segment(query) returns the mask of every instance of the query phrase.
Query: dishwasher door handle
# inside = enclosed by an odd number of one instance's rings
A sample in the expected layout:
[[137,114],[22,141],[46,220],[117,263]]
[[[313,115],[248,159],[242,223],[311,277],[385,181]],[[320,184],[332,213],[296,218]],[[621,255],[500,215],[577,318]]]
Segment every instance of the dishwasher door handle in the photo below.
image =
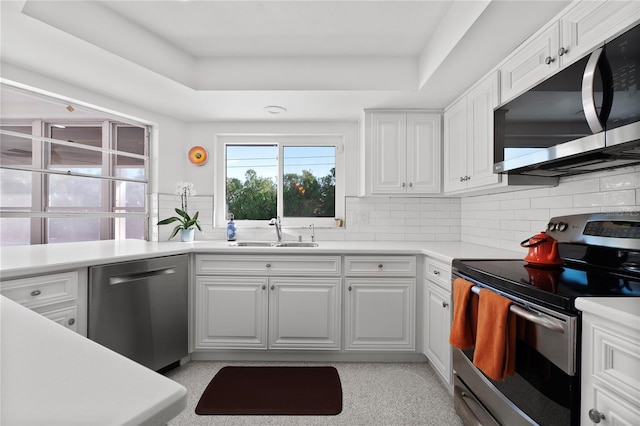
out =
[[174,266],[154,270],[150,270],[136,273],[126,274],[114,276],[109,277],[109,285],[123,284],[143,279],[167,275],[175,274],[176,270]]

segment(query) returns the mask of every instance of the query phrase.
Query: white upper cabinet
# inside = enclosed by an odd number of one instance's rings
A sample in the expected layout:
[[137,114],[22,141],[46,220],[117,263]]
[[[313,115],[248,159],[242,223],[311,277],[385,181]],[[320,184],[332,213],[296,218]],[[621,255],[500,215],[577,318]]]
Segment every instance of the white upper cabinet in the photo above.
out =
[[505,103],[586,54],[591,50],[636,24],[640,18],[640,1],[583,1],[576,3],[561,16],[559,20],[554,21],[518,49],[500,66],[501,78],[501,96],[500,103]]
[[579,3],[562,16],[561,23],[561,45],[557,53],[563,57],[563,67],[584,56],[588,51],[618,35],[639,22],[640,16],[640,2],[636,1],[584,1]]
[[528,42],[513,55],[500,67],[501,77],[501,102],[503,103],[528,89],[560,69],[560,61],[556,55],[560,46],[559,25],[556,23]]
[[498,104],[498,80],[497,73],[493,73],[470,91],[462,98],[445,111],[444,118],[445,123],[444,142],[444,193],[476,188],[499,183],[502,176],[493,173],[493,110]]
[[361,123],[361,147],[363,154],[363,170],[360,195],[392,195],[396,194],[407,195],[440,193],[441,133],[441,115],[423,112],[387,111],[365,111]]

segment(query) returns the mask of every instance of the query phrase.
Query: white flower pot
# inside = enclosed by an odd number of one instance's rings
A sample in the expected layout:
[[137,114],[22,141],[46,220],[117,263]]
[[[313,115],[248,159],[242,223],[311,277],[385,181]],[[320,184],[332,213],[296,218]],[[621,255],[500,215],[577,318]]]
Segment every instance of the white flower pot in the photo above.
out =
[[180,232],[181,241],[184,242],[193,242],[194,240],[195,229],[181,229]]

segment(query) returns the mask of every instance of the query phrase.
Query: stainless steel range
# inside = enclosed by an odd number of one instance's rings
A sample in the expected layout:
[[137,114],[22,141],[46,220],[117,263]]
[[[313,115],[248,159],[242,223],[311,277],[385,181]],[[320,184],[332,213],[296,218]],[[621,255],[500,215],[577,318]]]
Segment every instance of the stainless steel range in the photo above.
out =
[[453,279],[460,277],[475,284],[473,292],[485,287],[514,301],[510,311],[516,313],[519,333],[516,342],[516,373],[503,381],[493,381],[473,365],[473,349],[463,350],[453,348],[454,390],[455,409],[466,425],[580,425],[580,313],[575,307],[576,297],[640,297],[640,212],[615,212],[554,217],[548,224],[546,235],[556,239],[562,265],[545,267],[532,265],[522,260],[453,260]]

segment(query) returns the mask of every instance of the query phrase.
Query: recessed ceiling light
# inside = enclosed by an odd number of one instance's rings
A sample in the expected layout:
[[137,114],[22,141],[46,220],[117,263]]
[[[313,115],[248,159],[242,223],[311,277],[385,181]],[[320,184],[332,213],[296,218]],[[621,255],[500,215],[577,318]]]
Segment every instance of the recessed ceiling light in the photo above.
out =
[[275,115],[287,112],[287,109],[281,106],[275,105],[268,105],[270,106],[265,106],[264,109],[265,111],[271,114],[275,114]]

